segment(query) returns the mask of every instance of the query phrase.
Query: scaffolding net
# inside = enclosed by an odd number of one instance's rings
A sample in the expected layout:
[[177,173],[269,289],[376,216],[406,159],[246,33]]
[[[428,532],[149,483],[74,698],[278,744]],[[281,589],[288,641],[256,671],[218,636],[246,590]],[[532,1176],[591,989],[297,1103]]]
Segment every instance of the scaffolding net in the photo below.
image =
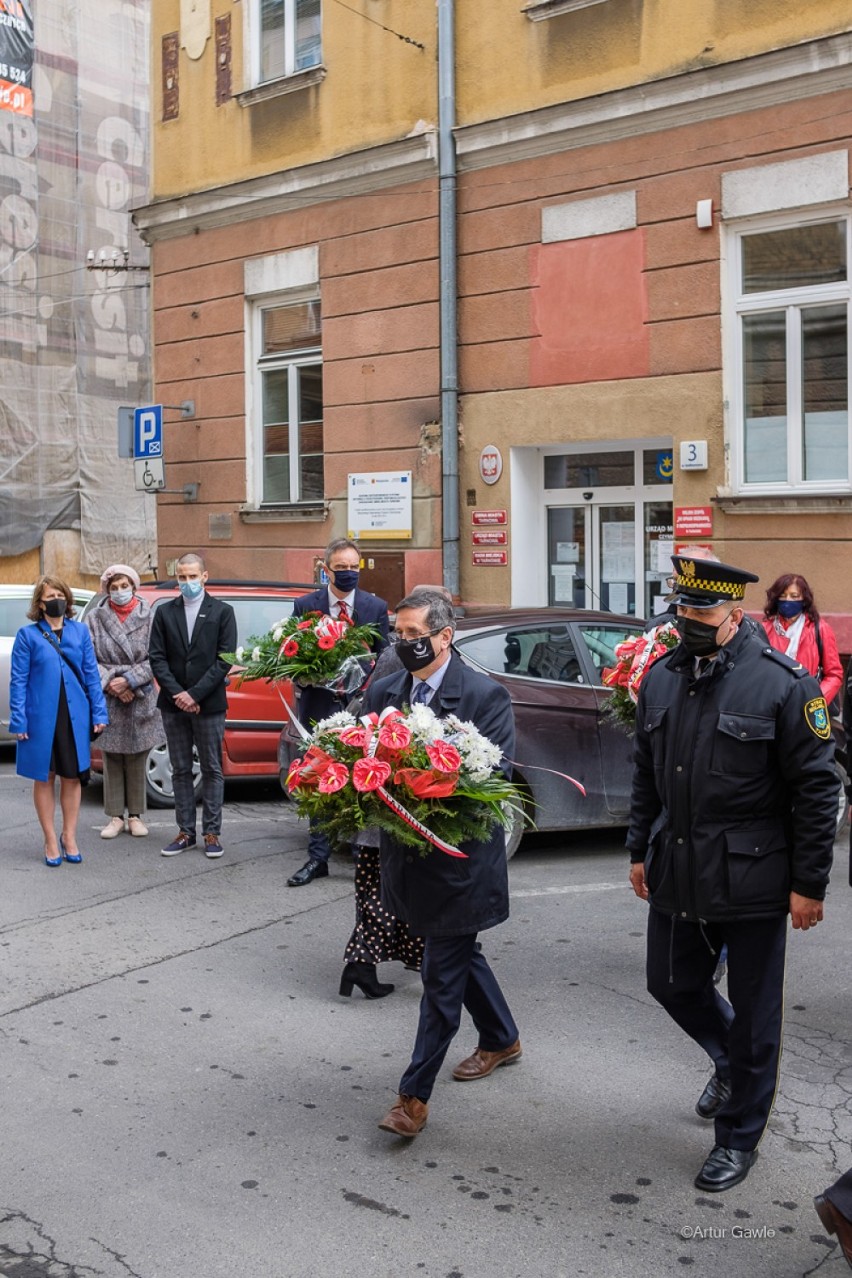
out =
[[[118,458],[117,407],[147,403],[150,396],[149,326],[150,294],[147,271],[129,271],[126,265],[147,265],[147,251],[132,226],[129,209],[147,199],[149,156],[148,0],[39,0],[34,22],[32,0],[5,0],[6,25],[0,25],[0,555],[16,555],[40,546],[48,529],[80,529],[82,572],[98,575],[110,561],[146,566],[156,551],[154,497],[135,491],[132,460]],[[105,269],[87,269],[89,251],[106,263]]]

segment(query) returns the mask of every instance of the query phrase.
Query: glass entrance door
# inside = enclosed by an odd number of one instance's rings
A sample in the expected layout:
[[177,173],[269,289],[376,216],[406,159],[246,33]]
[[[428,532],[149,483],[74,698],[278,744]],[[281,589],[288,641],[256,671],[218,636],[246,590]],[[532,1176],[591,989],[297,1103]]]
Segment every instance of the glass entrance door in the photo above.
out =
[[636,528],[634,504],[605,504],[592,501],[581,505],[548,508],[549,605],[594,609],[634,615],[637,609],[636,580]]
[[547,594],[549,606],[585,608],[647,618],[665,606],[673,536],[671,491],[672,467],[671,441],[649,441],[598,446],[594,452],[574,444],[544,452],[544,500],[547,522]]

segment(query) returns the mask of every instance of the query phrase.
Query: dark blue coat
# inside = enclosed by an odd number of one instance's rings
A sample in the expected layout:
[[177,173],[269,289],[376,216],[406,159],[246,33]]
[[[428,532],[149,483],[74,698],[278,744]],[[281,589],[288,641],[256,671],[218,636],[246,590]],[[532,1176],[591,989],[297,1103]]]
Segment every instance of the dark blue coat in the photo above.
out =
[[[383,831],[381,838],[382,899],[386,909],[406,922],[413,933],[422,936],[452,936],[473,934],[504,922],[509,913],[508,875],[503,828],[496,826],[487,842],[462,844],[467,860],[456,859],[431,846],[423,857],[418,850],[393,843]],[[506,761],[514,754],[514,721],[509,693],[498,683],[469,667],[453,651],[449,668],[429,707],[441,718],[451,714],[473,723],[482,734],[501,747]],[[402,707],[410,703],[412,677],[406,670],[378,681],[368,689],[364,712],[380,712],[388,706]]]
[[64,685],[80,770],[90,767],[90,723],[109,723],[109,715],[101,687],[96,660],[88,628],[83,624],[72,619],[65,619],[60,647],[80,674],[86,690],[46,636],[51,631],[46,622],[27,625],[18,630],[12,649],[10,687],[10,733],[28,733],[28,739],[17,743],[17,774],[34,780],[47,781],[59,703],[60,680]]
[[[388,646],[389,638],[388,603],[374,595],[356,588],[352,615],[354,625],[372,624],[380,630],[380,638],[372,645],[376,655]],[[298,713],[300,722],[307,728],[340,710],[340,703],[333,693],[318,687],[307,686],[299,690]],[[323,587],[295,600],[293,606],[293,615],[302,616],[313,611],[330,615],[329,587]]]

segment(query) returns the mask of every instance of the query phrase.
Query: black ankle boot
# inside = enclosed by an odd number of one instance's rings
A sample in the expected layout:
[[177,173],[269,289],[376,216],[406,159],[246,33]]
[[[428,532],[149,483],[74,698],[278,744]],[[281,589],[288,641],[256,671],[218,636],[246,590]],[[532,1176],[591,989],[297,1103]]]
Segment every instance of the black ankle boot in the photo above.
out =
[[366,998],[374,999],[383,997],[390,994],[396,987],[391,983],[382,983],[378,981],[375,965],[362,962],[351,962],[346,964],[342,974],[339,993],[348,997],[352,994],[353,986],[360,988]]

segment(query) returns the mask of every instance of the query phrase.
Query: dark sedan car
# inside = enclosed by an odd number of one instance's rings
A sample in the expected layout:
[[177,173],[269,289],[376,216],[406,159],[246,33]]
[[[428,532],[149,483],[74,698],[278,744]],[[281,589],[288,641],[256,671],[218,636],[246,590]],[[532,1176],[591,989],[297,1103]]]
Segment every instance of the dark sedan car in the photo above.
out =
[[[604,709],[610,693],[602,684],[601,671],[615,662],[615,647],[627,637],[641,631],[641,623],[631,617],[582,610],[536,609],[506,611],[498,615],[460,618],[454,643],[464,659],[502,683],[510,693],[516,721],[515,778],[530,797],[530,814],[539,830],[589,829],[627,824],[632,766],[632,741]],[[519,822],[507,837],[508,856],[516,851],[522,832]],[[583,784],[586,797],[555,772],[566,772]]]
[[[454,644],[464,660],[504,684],[512,699],[516,724],[515,777],[529,797],[529,812],[539,830],[587,829],[626,825],[630,797],[632,742],[620,726],[602,711],[610,694],[602,685],[601,670],[615,663],[615,645],[642,629],[636,618],[588,611],[549,609],[507,610],[495,615],[459,618]],[[282,781],[299,745],[294,733],[285,729],[278,749]],[[507,835],[507,854],[513,856],[523,832],[520,820]],[[553,772],[568,773],[583,784],[585,797],[568,781]]]

